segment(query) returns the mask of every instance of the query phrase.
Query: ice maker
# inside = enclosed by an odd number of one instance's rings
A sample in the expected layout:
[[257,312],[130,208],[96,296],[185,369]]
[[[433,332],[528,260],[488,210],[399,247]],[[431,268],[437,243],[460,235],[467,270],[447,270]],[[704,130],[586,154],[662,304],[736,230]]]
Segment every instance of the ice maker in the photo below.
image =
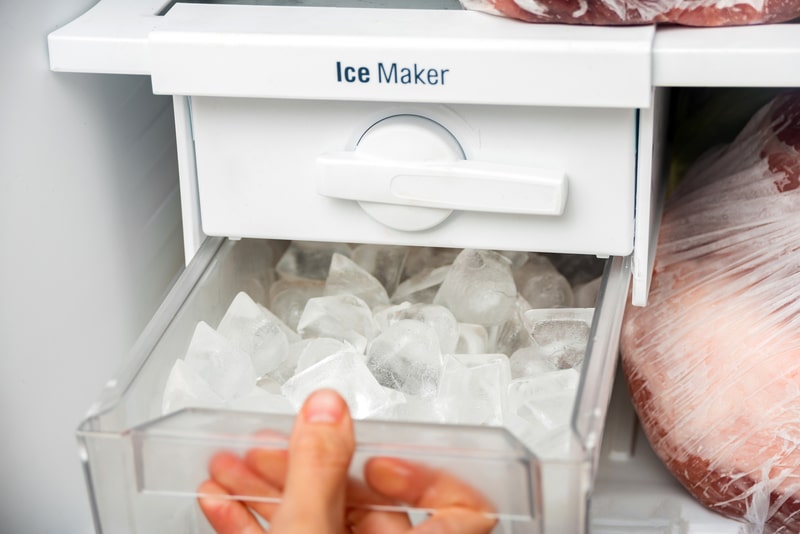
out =
[[[666,87],[685,85],[800,85],[800,72],[773,71],[763,58],[800,62],[800,25],[712,30],[574,27],[526,24],[462,10],[457,2],[235,2],[231,4],[103,0],[84,15],[49,36],[51,67],[57,71],[148,74],[157,93],[174,95],[187,268],[143,334],[119,375],[110,381],[77,433],[98,532],[210,532],[193,499],[211,453],[221,448],[282,447],[281,439],[258,437],[264,427],[286,432],[292,420],[284,416],[196,408],[161,417],[160,399],[171,365],[184,354],[198,320],[216,326],[234,295],[261,283],[260,266],[268,262],[270,240],[303,240],[584,254],[607,259],[572,417],[572,433],[563,454],[539,458],[503,428],[363,421],[358,428],[359,448],[352,475],[375,450],[447,468],[488,490],[503,532],[585,532],[615,370],[620,326],[626,301],[645,305],[659,215]],[[729,67],[742,56],[763,78],[742,77]],[[713,80],[708,77],[707,61],[722,65]],[[617,428],[623,444],[632,431],[623,424]],[[747,53],[731,45],[741,38],[749,42]]]

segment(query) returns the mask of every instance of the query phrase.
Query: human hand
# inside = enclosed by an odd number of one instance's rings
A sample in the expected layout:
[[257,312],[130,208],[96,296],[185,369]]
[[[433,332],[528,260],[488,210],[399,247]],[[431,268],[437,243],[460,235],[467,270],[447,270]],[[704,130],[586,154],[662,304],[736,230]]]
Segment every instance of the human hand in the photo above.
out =
[[[495,521],[486,515],[492,507],[480,493],[448,473],[396,458],[372,458],[366,463],[364,474],[366,485],[348,478],[348,470],[355,448],[353,423],[344,400],[332,390],[321,390],[311,395],[297,416],[289,441],[289,450],[251,449],[243,458],[224,452],[214,455],[209,466],[210,476],[199,488],[201,509],[218,534],[261,534],[265,533],[254,513],[269,521],[271,534],[450,534],[486,534],[492,530]],[[429,519],[413,528],[406,513],[369,510],[367,504],[395,505],[398,501],[417,507],[436,510]],[[229,499],[230,495],[246,495],[281,499],[280,504]]]

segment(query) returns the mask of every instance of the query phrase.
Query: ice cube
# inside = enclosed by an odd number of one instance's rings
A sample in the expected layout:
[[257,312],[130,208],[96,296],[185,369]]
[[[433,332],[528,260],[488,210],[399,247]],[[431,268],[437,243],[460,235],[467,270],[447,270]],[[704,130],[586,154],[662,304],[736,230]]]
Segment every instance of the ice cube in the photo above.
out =
[[506,414],[505,427],[540,458],[555,459],[568,457],[572,446],[571,424],[564,424],[552,429],[546,429],[535,421],[527,420],[514,414]]
[[454,353],[458,340],[458,324],[454,316],[447,308],[437,305],[420,303],[412,304],[407,302],[386,309],[374,315],[382,331],[402,320],[412,320],[419,321],[432,327],[436,332],[438,338],[441,354]]
[[318,281],[295,281],[277,280],[270,289],[270,310],[292,329],[296,330],[298,322],[309,299],[322,296],[324,291],[324,282]]
[[373,415],[375,418],[387,420],[407,422],[438,423],[442,424],[450,422],[454,419],[454,406],[450,399],[442,399],[435,397],[420,397],[411,395],[406,397],[404,402],[390,405]]
[[368,342],[378,334],[378,327],[368,306],[360,298],[350,295],[337,295],[309,299],[298,323],[298,332],[303,338],[322,337],[328,337],[349,342],[360,354],[364,351]]
[[553,357],[536,345],[532,345],[520,349],[514,352],[509,359],[510,361],[511,372],[514,379],[532,376],[560,369],[558,356]]
[[601,276],[590,281],[573,287],[574,301],[575,306],[579,308],[592,308],[596,306],[597,300],[602,279]]
[[263,413],[286,414],[295,414],[296,410],[290,401],[282,395],[268,392],[264,389],[259,387],[254,387],[249,393],[244,396],[233,400],[228,407],[234,410],[258,412]]
[[394,406],[400,404],[405,403],[407,399],[407,395],[397,390],[388,387],[382,386],[388,397],[388,402],[387,406]]
[[274,374],[278,373],[281,368],[261,377],[256,382],[256,386],[271,394],[280,394],[281,385],[292,375],[287,375],[285,379],[279,380],[274,377]]
[[367,366],[382,385],[398,390],[407,394],[427,396],[435,395],[443,362],[435,329],[421,322],[409,320],[402,320],[393,324],[370,343],[367,352]]
[[[274,267],[277,256],[273,242],[260,240],[242,239],[232,244],[231,256],[230,260],[222,263],[220,268],[222,279],[236,279],[240,289],[250,295],[254,301],[266,304],[268,300],[268,289],[274,281],[276,276]],[[224,272],[229,270],[234,272]]]
[[536,424],[530,422],[514,413],[507,413],[505,419],[505,426],[517,439],[530,448],[532,444],[536,442],[539,436],[547,430],[542,429],[538,429]]
[[529,329],[534,343],[539,349],[542,354],[557,362],[558,368],[562,369],[579,366],[582,362],[588,342],[591,329],[591,324],[594,310],[590,308],[570,308],[568,309],[555,309],[529,310],[523,314],[523,321]]
[[389,299],[386,291],[379,281],[373,276],[349,258],[337,253],[332,256],[328,278],[325,283],[324,295],[328,296],[337,295],[353,295],[359,297],[371,308],[382,305],[389,305]]
[[300,280],[307,279],[323,281],[327,277],[332,257],[335,252],[347,257],[351,256],[351,249],[347,244],[300,241],[293,241],[275,266],[277,271],[283,279],[292,280]]
[[496,251],[500,254],[507,258],[511,263],[512,270],[516,269],[528,262],[529,256],[528,252],[518,251]]
[[465,249],[458,255],[434,299],[434,303],[447,306],[459,321],[489,326],[501,324],[512,315],[517,294],[508,259],[495,252],[469,249]]
[[397,414],[398,406],[406,404],[409,398],[414,398],[392,388],[382,386],[388,398],[387,403],[380,409],[370,415],[370,419],[395,420],[399,420]]
[[558,309],[531,309],[523,312],[522,316],[524,324],[532,333],[537,341],[544,344],[553,342],[563,339],[563,335],[583,331],[591,326],[594,314],[594,308],[560,308]]
[[321,388],[335,389],[346,401],[353,417],[359,419],[366,417],[385,407],[390,401],[389,395],[370,372],[363,360],[363,356],[351,350],[346,350],[334,354],[311,366],[289,379],[282,387],[282,392],[298,411],[306,399],[314,391]]
[[280,391],[280,387],[290,378],[296,373],[296,369],[301,355],[308,345],[314,342],[317,338],[303,339],[289,345],[287,358],[282,363],[279,367],[261,377],[258,381],[258,385],[269,392],[276,393]]
[[225,401],[211,389],[209,385],[191,368],[187,366],[184,360],[180,359],[175,361],[167,380],[162,400],[162,414],[174,412],[186,407],[219,407],[224,405]]
[[409,251],[408,247],[399,246],[362,244],[353,248],[351,259],[376,278],[383,286],[388,294],[393,293],[399,283]]
[[519,295],[515,302],[515,310],[506,322],[501,325],[489,328],[490,336],[490,345],[494,352],[510,355],[520,349],[530,346],[532,342],[532,338],[528,329],[524,323],[522,314],[530,308],[527,302]]
[[450,399],[455,409],[453,423],[470,424],[502,425],[506,406],[506,392],[511,380],[511,376],[508,357],[502,354],[476,354],[472,355],[446,355],[437,396],[442,399]]
[[200,322],[197,326],[184,359],[187,367],[196,373],[201,379],[207,383],[212,391],[226,402],[248,393],[256,383],[256,376],[250,356],[236,347],[204,322]]
[[262,306],[256,303],[244,292],[240,292],[234,299],[222,319],[217,329],[218,333],[229,340],[236,347],[250,355],[256,374],[260,376],[278,367],[287,358],[289,342],[299,340],[299,336],[278,318]]
[[417,303],[432,303],[436,294],[450,269],[449,265],[427,269],[423,270],[399,284],[391,298],[392,303],[400,303],[404,302]]
[[517,289],[533,308],[569,307],[573,305],[573,298],[572,289],[566,278],[558,272],[549,260],[544,256],[530,253],[528,262],[514,271],[514,278]]
[[347,350],[355,350],[353,346],[346,342],[337,339],[329,338],[313,338],[306,341],[298,357],[295,372],[296,373],[300,372],[333,354]]
[[379,310],[373,310],[373,312],[376,323],[381,331],[385,331],[389,326],[397,321],[397,315],[401,312],[406,310],[411,307],[411,303],[407,301],[399,304],[389,306]]
[[461,249],[451,248],[417,247],[412,247],[409,251],[405,264],[403,278],[410,278],[415,276],[423,271],[451,265],[456,257],[459,253]]
[[458,332],[459,336],[456,347],[455,353],[462,354],[478,354],[487,352],[488,344],[488,333],[485,326],[468,323],[458,323]]
[[580,373],[574,369],[565,369],[512,380],[508,388],[508,396],[509,412],[523,418],[547,431],[569,424],[576,395]]

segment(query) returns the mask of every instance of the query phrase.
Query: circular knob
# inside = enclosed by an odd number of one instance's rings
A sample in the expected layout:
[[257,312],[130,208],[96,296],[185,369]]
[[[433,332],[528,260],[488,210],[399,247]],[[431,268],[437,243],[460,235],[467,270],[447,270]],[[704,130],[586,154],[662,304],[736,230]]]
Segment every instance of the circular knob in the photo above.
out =
[[[465,159],[462,148],[450,132],[438,123],[427,118],[415,115],[397,115],[381,120],[370,127],[358,141],[355,151],[358,157],[373,158],[380,160],[442,162],[451,162]],[[449,209],[397,205],[359,200],[359,204],[366,213],[386,226],[403,231],[417,231],[429,229],[441,223],[453,212]]]

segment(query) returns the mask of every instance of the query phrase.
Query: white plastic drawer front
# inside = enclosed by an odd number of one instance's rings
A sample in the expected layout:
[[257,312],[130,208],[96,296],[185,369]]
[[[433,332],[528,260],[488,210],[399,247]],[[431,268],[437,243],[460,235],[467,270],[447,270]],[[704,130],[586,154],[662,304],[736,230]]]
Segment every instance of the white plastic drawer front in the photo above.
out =
[[191,105],[203,230],[207,235],[547,251],[609,255],[629,255],[633,247],[635,160],[635,109],[614,109],[405,104],[193,97]]

